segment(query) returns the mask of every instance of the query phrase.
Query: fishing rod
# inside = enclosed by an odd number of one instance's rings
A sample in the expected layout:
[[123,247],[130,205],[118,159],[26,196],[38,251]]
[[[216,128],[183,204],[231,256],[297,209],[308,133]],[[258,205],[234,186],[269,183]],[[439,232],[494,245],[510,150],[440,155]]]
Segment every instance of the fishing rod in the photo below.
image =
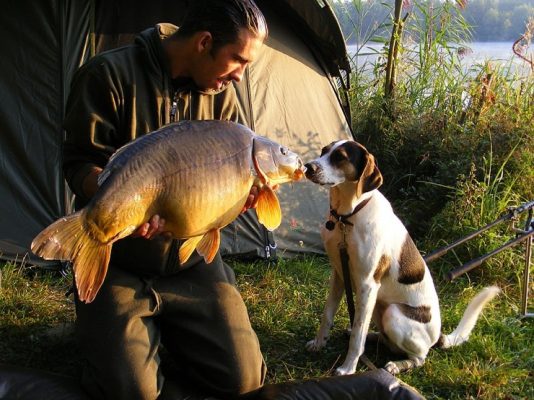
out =
[[516,232],[516,237],[510,240],[501,246],[486,254],[478,257],[447,273],[447,279],[451,281],[463,274],[468,272],[482,264],[486,260],[502,251],[525,241],[525,267],[523,275],[522,284],[521,313],[523,317],[534,317],[534,313],[528,313],[528,295],[530,279],[529,277],[531,258],[532,238],[534,234],[534,226],[533,215],[534,201],[530,201],[514,208],[509,208],[508,212],[487,225],[468,235],[457,240],[451,244],[443,247],[433,252],[424,258],[426,262],[432,261],[442,256],[455,247],[475,237],[502,222],[509,220],[515,220],[519,214],[528,211],[528,215],[523,229],[516,228],[512,223],[513,230]]
[[530,230],[505,243],[505,244],[498,248],[484,255],[474,259],[466,263],[459,267],[454,269],[447,274],[447,278],[450,282],[455,279],[459,276],[470,271],[475,268],[482,264],[484,261],[493,256],[510,247],[514,246],[530,237],[534,234],[534,229],[531,228]]
[[[496,220],[477,230],[463,237],[448,245],[436,250],[428,255],[424,257],[425,262],[430,262],[442,256],[452,249],[465,242],[473,238],[504,221],[516,218],[521,213],[529,209],[529,215],[528,220],[532,221],[532,210],[534,207],[534,200],[514,208],[510,208],[508,212],[504,214]],[[505,244],[505,248],[510,247],[512,244]],[[524,228],[528,231],[528,225]],[[520,240],[513,244],[519,244]],[[532,224],[527,221],[527,225]],[[526,236],[521,239],[524,240]]]

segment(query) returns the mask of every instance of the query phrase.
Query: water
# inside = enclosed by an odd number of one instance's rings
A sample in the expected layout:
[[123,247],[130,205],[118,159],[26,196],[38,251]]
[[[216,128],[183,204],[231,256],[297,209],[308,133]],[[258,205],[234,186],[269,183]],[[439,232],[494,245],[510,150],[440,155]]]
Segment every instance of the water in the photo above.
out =
[[512,48],[513,42],[475,42],[467,45],[472,51],[466,58],[470,59],[476,62],[482,62],[486,60],[490,60],[507,61],[513,58],[517,58],[513,52]]
[[[513,42],[474,42],[461,46],[453,46],[457,48],[462,47],[467,49],[460,58],[462,64],[467,68],[474,65],[480,65],[487,61],[490,61],[501,64],[506,65],[510,64],[511,68],[522,73],[528,73],[530,69],[529,65],[514,54],[512,48]],[[368,43],[359,51],[359,55],[352,60],[361,66],[366,62],[372,64],[376,61],[383,46],[381,43]],[[350,57],[354,57],[357,50],[357,45],[348,45],[347,48]],[[533,49],[526,55],[532,57]]]

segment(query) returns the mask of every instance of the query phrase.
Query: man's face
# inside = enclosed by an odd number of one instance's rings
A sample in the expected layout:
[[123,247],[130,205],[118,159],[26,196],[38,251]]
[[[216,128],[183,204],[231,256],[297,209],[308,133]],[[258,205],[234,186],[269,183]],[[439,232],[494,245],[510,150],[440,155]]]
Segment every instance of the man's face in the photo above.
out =
[[211,42],[207,45],[205,51],[202,52],[191,73],[193,79],[198,87],[205,90],[220,90],[233,81],[239,82],[242,78],[244,72],[248,64],[256,59],[258,53],[263,41],[246,29],[242,29],[239,34],[237,42],[221,46],[214,54],[211,50]]

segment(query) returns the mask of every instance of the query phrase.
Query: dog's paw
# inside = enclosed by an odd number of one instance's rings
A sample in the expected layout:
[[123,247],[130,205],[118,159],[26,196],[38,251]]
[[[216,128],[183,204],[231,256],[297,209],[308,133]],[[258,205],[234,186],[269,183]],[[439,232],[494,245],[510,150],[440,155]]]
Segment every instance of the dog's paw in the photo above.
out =
[[335,375],[340,376],[345,375],[349,375],[354,373],[355,372],[355,368],[351,367],[347,367],[343,365],[335,369]]
[[321,340],[317,338],[311,340],[306,343],[306,349],[311,352],[316,352],[320,350],[325,346],[326,342],[326,340]]
[[395,362],[391,361],[384,366],[384,369],[393,375],[396,375],[400,373],[400,371],[398,367]]

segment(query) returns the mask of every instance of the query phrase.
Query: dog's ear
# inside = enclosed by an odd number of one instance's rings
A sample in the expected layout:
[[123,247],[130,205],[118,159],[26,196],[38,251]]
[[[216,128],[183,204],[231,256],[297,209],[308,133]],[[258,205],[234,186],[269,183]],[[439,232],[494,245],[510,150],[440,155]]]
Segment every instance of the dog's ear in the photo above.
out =
[[357,182],[357,187],[356,189],[357,197],[360,197],[362,194],[370,191],[376,189],[381,186],[383,182],[383,178],[381,173],[378,168],[374,156],[365,149],[362,159],[362,166],[363,164],[362,172]]

